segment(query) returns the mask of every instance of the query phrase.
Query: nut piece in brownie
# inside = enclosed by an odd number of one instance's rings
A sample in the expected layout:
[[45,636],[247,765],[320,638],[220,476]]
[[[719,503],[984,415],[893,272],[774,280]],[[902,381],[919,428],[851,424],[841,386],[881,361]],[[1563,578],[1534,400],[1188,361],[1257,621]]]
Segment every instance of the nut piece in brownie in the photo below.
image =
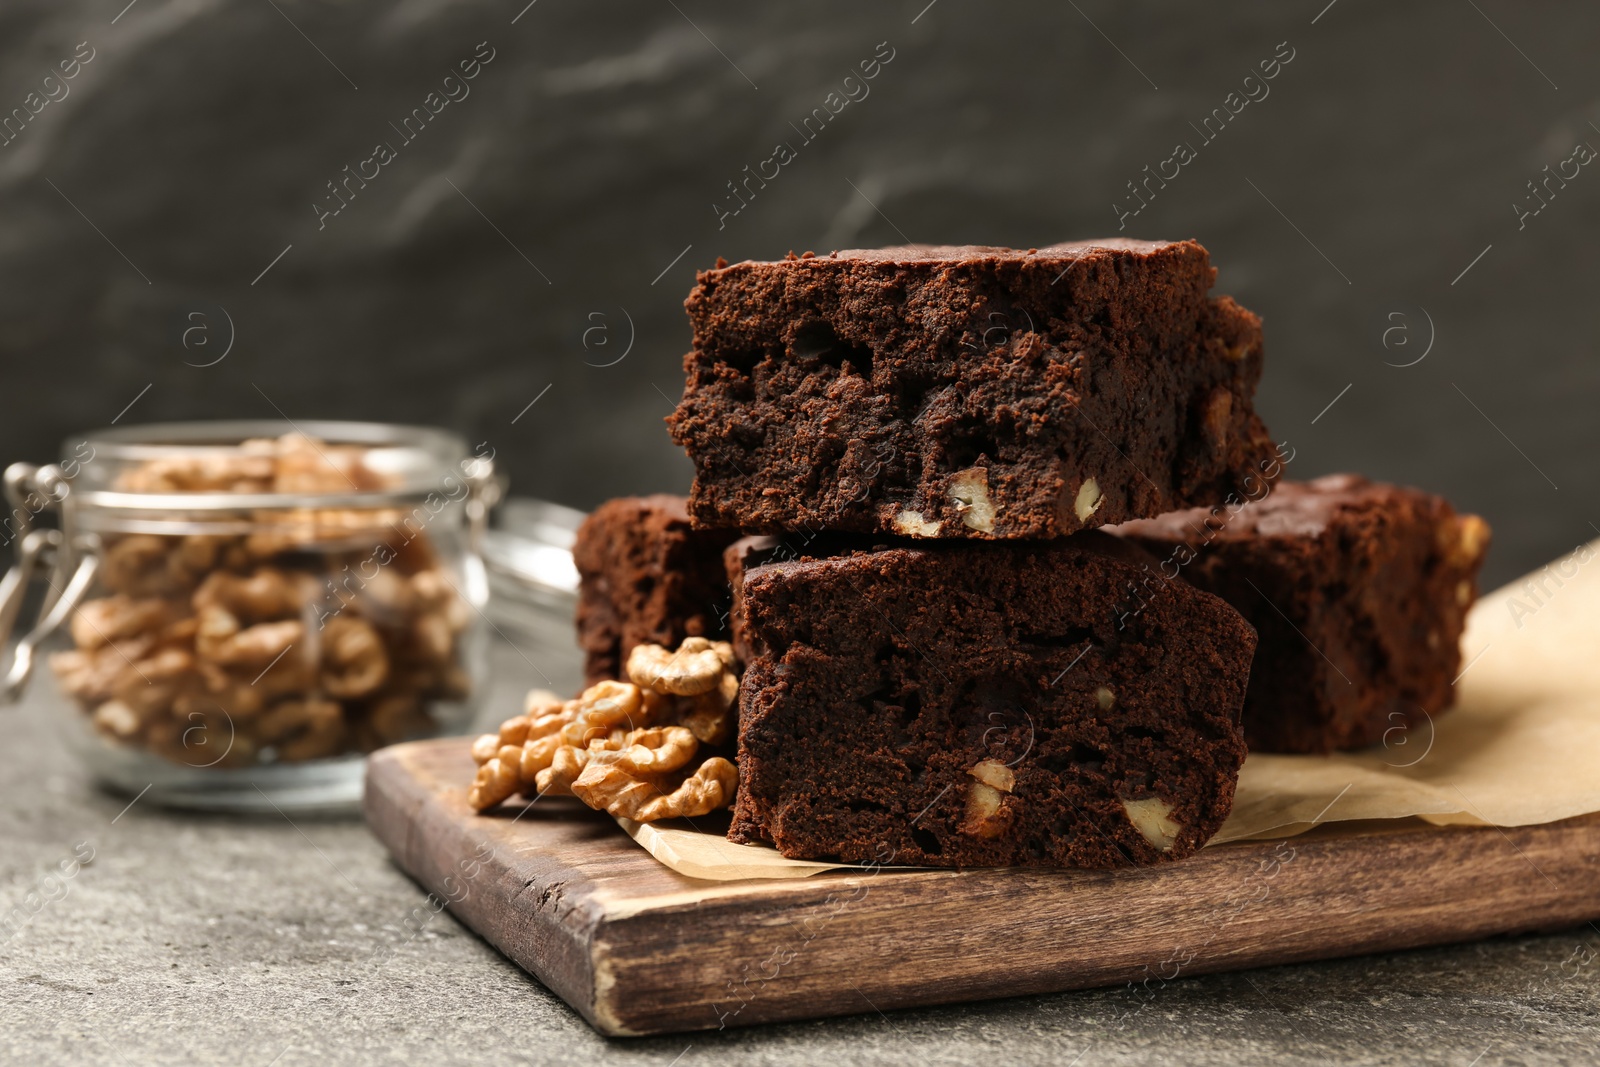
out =
[[694,334],[685,394],[668,421],[674,440],[686,448],[697,470],[689,508],[698,524],[760,533],[807,527],[921,537],[1042,538],[1222,499],[1275,460],[1275,450],[1251,404],[1264,359],[1259,319],[1227,298],[1207,298],[1215,275],[1205,249],[1195,242],[1148,242],[1115,239],[1021,251],[984,247],[905,247],[736,264],[701,273],[686,303]]
[[1113,531],[1161,557],[1160,575],[1177,575],[1226,599],[1257,627],[1260,642],[1245,704],[1245,735],[1251,749],[1282,752],[1325,752],[1377,744],[1393,729],[1395,738],[1451,705],[1461,660],[1459,642],[1489,540],[1489,526],[1476,515],[1459,515],[1439,496],[1343,473],[1304,483],[1281,481],[1266,498],[1235,510],[1195,509],[1122,525]]
[[739,535],[733,532],[692,528],[682,496],[657,495],[614,499],[599,506],[580,526],[572,552],[580,577],[577,628],[588,683],[620,677],[628,654],[636,644],[653,643],[675,649],[686,636],[725,637],[728,591],[721,551]]
[[784,856],[913,865],[1103,867],[1155,864],[1191,855],[1219,829],[1229,811],[1245,750],[1239,717],[1256,637],[1247,622],[1220,599],[1179,582],[1168,583],[1141,615],[1120,627],[1114,591],[1153,561],[1141,551],[1100,533],[1050,541],[985,544],[951,541],[752,566],[742,573],[737,626],[750,653],[740,687],[739,789],[730,837],[741,842],[771,841]]

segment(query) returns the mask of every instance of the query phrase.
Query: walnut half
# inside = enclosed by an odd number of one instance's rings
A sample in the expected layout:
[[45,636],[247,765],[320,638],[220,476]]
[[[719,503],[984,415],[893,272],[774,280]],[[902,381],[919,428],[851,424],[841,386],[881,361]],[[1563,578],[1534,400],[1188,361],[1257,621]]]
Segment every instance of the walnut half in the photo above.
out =
[[731,646],[724,642],[712,642],[702,637],[687,637],[676,651],[670,651],[658,645],[644,644],[635,647],[630,654],[626,666],[627,674],[636,685],[666,694],[692,696],[713,690],[733,659]]

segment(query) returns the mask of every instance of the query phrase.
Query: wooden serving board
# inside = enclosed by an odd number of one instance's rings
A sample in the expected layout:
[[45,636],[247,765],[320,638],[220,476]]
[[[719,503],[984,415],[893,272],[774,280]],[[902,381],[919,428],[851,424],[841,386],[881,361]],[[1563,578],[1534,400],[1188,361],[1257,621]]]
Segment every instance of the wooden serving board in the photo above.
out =
[[379,751],[369,762],[365,807],[370,826],[406,871],[448,904],[457,917],[563,998],[605,1035],[637,1035],[706,1029],[1129,983],[1151,990],[1187,975],[1401,949],[1567,926],[1600,917],[1600,815],[1529,827],[1433,827],[1419,821],[1331,824],[1281,842],[1232,842],[1163,868],[1106,871],[854,869],[787,880],[708,882],[683,877],[658,863],[607,817],[567,801],[547,800],[478,817],[463,799],[473,770],[466,738],[411,743]]

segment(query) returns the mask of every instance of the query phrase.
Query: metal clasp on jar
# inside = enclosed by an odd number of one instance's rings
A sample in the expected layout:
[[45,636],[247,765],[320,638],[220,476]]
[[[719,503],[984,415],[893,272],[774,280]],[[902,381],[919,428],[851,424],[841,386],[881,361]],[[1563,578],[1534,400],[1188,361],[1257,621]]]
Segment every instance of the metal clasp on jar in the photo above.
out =
[[99,566],[98,535],[89,534],[70,543],[65,530],[43,527],[34,529],[34,517],[48,511],[59,513],[71,489],[63,472],[53,464],[42,467],[17,462],[6,469],[3,479],[4,496],[10,508],[10,523],[18,540],[17,561],[0,582],[0,648],[9,642],[34,577],[45,573],[47,584],[37,623],[19,642],[0,688],[0,705],[18,701],[32,676],[37,648],[69,618],[91,586]]

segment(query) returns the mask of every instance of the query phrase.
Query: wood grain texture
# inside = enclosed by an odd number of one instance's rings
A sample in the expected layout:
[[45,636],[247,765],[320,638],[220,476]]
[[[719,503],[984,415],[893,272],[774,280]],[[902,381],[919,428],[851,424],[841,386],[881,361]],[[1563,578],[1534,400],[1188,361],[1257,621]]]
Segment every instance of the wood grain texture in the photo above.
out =
[[465,738],[400,745],[374,754],[368,770],[366,808],[368,823],[406,871],[443,900],[460,919],[562,997],[604,1034],[633,1035],[696,1030],[1128,983],[1152,992],[1167,981],[1194,974],[1393,950],[1567,926],[1600,917],[1600,815],[1522,828],[1434,827],[1418,822],[1335,824],[1282,842],[1233,842],[1164,868],[1110,871],[936,870],[841,871],[785,881],[705,882],[682,877],[659,864],[604,816],[556,799],[477,817],[463,800],[472,767]]

